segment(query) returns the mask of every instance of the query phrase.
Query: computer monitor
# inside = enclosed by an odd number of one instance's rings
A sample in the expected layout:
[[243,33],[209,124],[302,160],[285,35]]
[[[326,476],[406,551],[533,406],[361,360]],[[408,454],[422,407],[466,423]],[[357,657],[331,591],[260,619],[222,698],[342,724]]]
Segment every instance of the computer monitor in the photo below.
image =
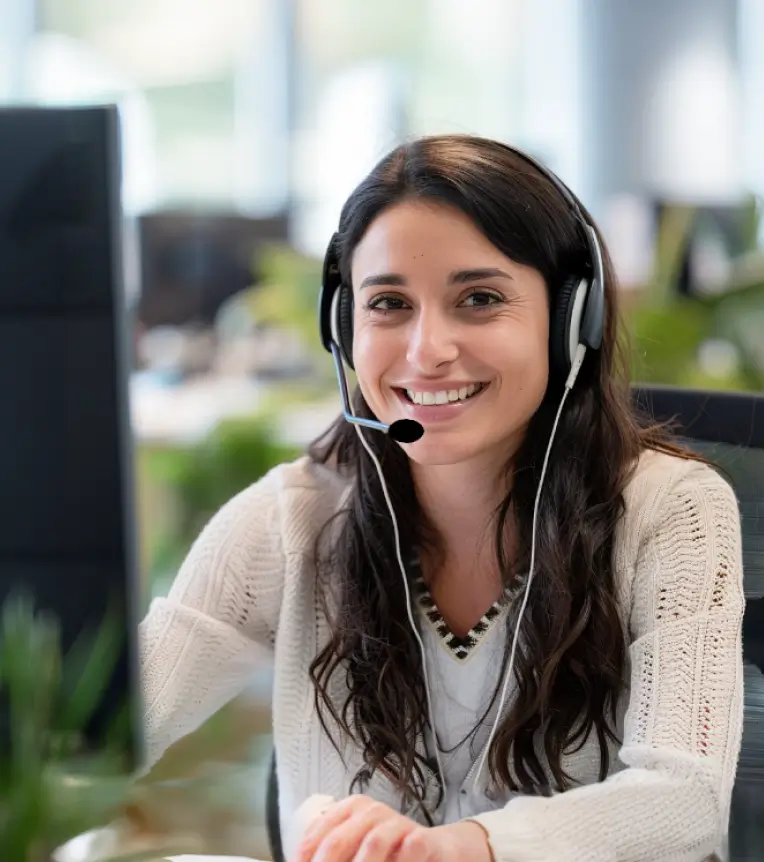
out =
[[[118,716],[126,710],[129,721],[122,737],[128,769],[140,759],[140,707],[137,653],[138,587],[131,431],[127,394],[128,350],[122,283],[119,123],[115,106],[66,108],[0,108],[0,603],[23,589],[40,609],[58,616],[65,653],[83,631],[96,630],[111,608],[122,635],[118,660],[85,735],[86,750],[100,748]],[[7,727],[7,704],[0,712]]]
[[253,218],[234,213],[199,213],[184,211],[168,211],[145,214],[138,219],[141,271],[141,289],[135,316],[146,330],[158,326],[211,326],[221,306],[227,299],[259,282],[262,276],[258,270],[262,249],[270,244],[287,244],[289,236],[289,220],[285,213],[268,218]]

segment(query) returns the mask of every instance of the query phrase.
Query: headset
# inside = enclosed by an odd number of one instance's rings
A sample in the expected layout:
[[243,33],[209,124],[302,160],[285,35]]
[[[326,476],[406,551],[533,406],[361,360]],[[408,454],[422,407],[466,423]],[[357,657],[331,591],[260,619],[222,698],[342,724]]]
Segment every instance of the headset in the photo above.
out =
[[[496,717],[474,774],[473,786],[476,788],[493,740],[502,718],[510,681],[513,673],[517,643],[535,569],[537,521],[542,490],[557,429],[568,394],[573,388],[588,350],[599,351],[602,342],[606,311],[602,249],[593,223],[584,216],[584,208],[572,191],[549,169],[530,155],[512,146],[500,144],[533,167],[557,189],[579,226],[587,253],[587,259],[582,272],[567,275],[557,291],[552,291],[552,307],[550,311],[550,376],[566,379],[542,465],[533,513],[530,563],[523,599],[519,611]],[[416,638],[421,654],[430,728],[435,741],[435,754],[444,794],[446,789],[444,771],[437,742],[424,645],[414,619],[407,572],[403,559],[398,524],[380,463],[361,430],[366,427],[387,434],[398,443],[415,444],[425,433],[424,426],[412,420],[398,420],[388,425],[379,421],[355,416],[351,407],[344,365],[354,370],[353,355],[353,296],[351,286],[342,280],[340,269],[340,237],[336,232],[330,240],[324,259],[318,313],[322,345],[333,357],[341,398],[343,418],[354,426],[362,445],[375,465],[393,525],[397,561],[403,581],[410,627]]]

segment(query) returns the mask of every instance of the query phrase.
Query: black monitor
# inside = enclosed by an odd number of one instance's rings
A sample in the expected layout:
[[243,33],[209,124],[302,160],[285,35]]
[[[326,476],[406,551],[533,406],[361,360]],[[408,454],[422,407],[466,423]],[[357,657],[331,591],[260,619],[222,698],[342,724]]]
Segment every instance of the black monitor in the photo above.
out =
[[[137,651],[138,584],[133,484],[133,459],[127,389],[129,351],[122,285],[119,120],[114,105],[77,108],[0,108],[0,603],[19,590],[28,593],[38,609],[55,614],[60,621],[64,651],[69,651],[82,631],[95,631],[110,610],[121,633],[119,655],[108,685],[87,728],[85,748],[99,748],[119,715],[129,718],[123,737],[130,769],[140,757],[140,714]],[[8,726],[7,705],[0,711],[3,725]]]
[[221,306],[229,297],[259,282],[262,278],[259,269],[261,250],[271,244],[287,244],[289,235],[289,223],[286,213],[268,218],[253,218],[233,213],[202,213],[187,211],[166,211],[141,215],[138,223],[141,269],[141,290],[135,315],[143,327],[194,325],[204,327],[212,325]]

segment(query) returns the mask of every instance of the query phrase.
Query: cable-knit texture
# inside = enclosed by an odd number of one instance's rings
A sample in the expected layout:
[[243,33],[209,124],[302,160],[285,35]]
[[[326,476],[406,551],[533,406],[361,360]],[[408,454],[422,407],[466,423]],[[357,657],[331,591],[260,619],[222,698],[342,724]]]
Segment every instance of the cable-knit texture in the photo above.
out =
[[[618,529],[614,559],[618,593],[629,635],[630,675],[621,747],[606,782],[596,783],[596,743],[570,758],[585,785],[550,798],[520,797],[474,818],[487,829],[497,862],[700,862],[722,847],[741,739],[743,707],[741,625],[744,604],[739,510],[731,487],[715,472],[702,464],[647,452],[626,491],[626,513]],[[328,634],[316,603],[314,545],[322,523],[341,507],[348,487],[334,472],[303,459],[279,467],[224,506],[197,539],[167,598],[154,600],[141,629],[148,764],[153,763],[172,742],[190,732],[243,689],[258,661],[274,660],[274,735],[279,754],[279,788],[283,838],[288,857],[293,848],[292,816],[302,802],[316,792],[342,798],[361,763],[356,748],[346,745],[344,764],[320,725],[307,668]],[[398,808],[396,792],[383,776],[375,776],[366,792]]]

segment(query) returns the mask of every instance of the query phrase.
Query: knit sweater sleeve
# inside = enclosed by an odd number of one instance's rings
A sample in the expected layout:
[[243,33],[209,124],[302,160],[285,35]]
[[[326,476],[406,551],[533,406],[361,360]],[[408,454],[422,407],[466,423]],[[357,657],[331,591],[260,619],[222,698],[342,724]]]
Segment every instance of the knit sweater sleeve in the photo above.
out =
[[739,509],[731,487],[708,466],[691,462],[657,487],[631,517],[636,564],[632,573],[630,620],[630,692],[620,759],[628,768],[597,784],[576,788],[551,797],[515,798],[501,809],[474,817],[487,831],[497,862],[700,862],[721,848],[728,824],[731,796],[741,743],[743,710],[742,616],[744,607]]
[[155,598],[139,630],[144,716],[145,754],[144,770],[149,768],[177,740],[200,727],[214,713],[243,690],[259,663],[271,661],[284,575],[284,558],[279,517],[279,486],[277,469],[232,499],[215,514],[191,548],[166,598]]

